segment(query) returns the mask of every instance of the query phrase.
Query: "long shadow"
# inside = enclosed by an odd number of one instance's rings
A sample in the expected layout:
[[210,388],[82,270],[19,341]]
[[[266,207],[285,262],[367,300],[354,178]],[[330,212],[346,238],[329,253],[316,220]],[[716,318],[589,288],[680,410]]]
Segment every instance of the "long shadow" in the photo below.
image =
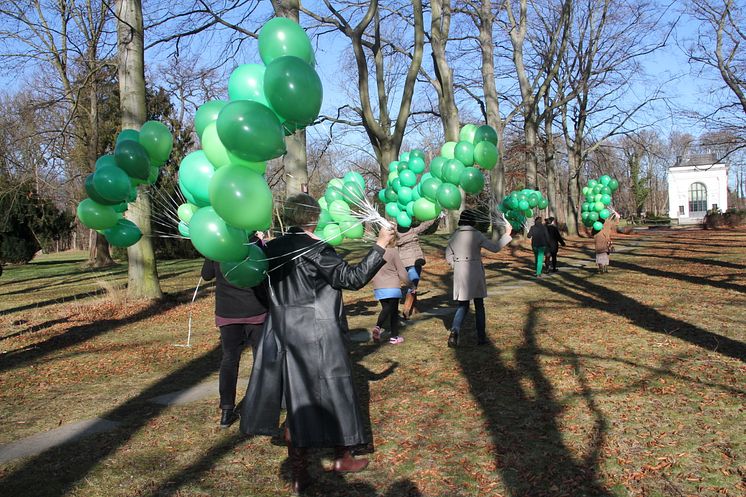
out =
[[[510,496],[611,496],[599,482],[598,456],[604,441],[607,423],[588,392],[584,397],[594,418],[590,448],[582,459],[575,457],[565,442],[557,420],[562,408],[555,396],[551,382],[543,375],[539,360],[542,353],[536,342],[537,307],[531,306],[523,331],[524,341],[516,353],[516,367],[510,367],[503,362],[492,342],[477,349],[462,345],[455,349],[455,354],[471,390],[487,420],[487,429],[496,453],[496,465]],[[527,392],[521,384],[527,379],[533,387],[533,393]],[[583,388],[588,385],[580,381]]]
[[[52,337],[23,349],[15,350],[2,355],[0,359],[0,372],[19,367],[42,358],[52,353],[83,342],[122,326],[146,319],[190,301],[193,290],[190,289],[167,295],[163,300],[155,302],[133,315],[120,319],[107,319],[72,327],[63,333]],[[200,299],[205,297],[204,293],[196,298]]]
[[27,460],[19,467],[3,476],[0,486],[3,490],[3,495],[40,497],[65,495],[95,467],[125,444],[152,419],[160,414],[168,406],[147,402],[152,398],[164,393],[185,389],[198,383],[217,370],[221,351],[217,347],[212,350],[194,359],[144,390],[137,396],[120,404],[101,416],[105,419],[121,422],[121,426],[111,432],[84,439],[80,441],[52,448]]
[[68,321],[70,316],[65,317],[46,321],[29,327],[23,330],[20,330],[14,333],[0,337],[0,341],[32,333],[46,329],[53,326],[57,324],[64,323]]
[[[651,332],[662,334],[680,339],[707,350],[742,361],[746,363],[746,344],[722,335],[708,331],[682,320],[667,316],[617,291],[612,290],[570,273],[561,273],[561,281],[571,283],[577,290],[561,284],[545,279],[538,280],[538,284],[574,299],[584,306],[616,314],[627,319],[634,324]],[[583,295],[581,291],[587,292],[592,295]]]
[[93,290],[51,299],[49,299],[39,302],[33,302],[28,304],[22,305],[7,309],[0,310],[0,316],[8,315],[13,313],[37,308],[46,307],[52,305],[83,299],[103,294],[107,291],[102,288]]
[[670,255],[661,255],[646,253],[625,252],[625,255],[628,255],[636,257],[655,258],[669,260],[673,259],[676,260],[691,263],[720,267],[728,269],[741,270],[746,270],[746,265],[706,258],[694,257],[685,257]]

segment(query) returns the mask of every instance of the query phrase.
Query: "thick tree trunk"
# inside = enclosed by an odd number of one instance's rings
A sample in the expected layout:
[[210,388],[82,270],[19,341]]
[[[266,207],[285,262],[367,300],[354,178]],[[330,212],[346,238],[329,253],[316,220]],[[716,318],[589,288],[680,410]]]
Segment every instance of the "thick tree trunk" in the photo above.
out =
[[[98,128],[98,105],[97,82],[97,76],[93,76],[91,80],[89,91],[90,104],[89,123],[87,151],[88,153],[88,160],[91,170],[95,170],[95,163],[98,157],[99,151]],[[114,264],[110,251],[109,243],[103,235],[97,233],[95,255],[91,263],[95,267],[106,267]],[[91,60],[95,60],[92,56]]]
[[581,186],[580,163],[580,159],[575,151],[571,149],[568,151],[569,175],[567,188],[566,209],[566,222],[569,234],[579,234],[580,220],[580,203],[582,189]]
[[[117,8],[120,102],[122,117],[122,128],[139,129],[146,119],[144,67],[143,24],[141,0],[118,0]],[[144,234],[139,242],[128,248],[128,298],[160,299],[163,295],[159,283],[155,256],[151,241],[151,203],[146,184],[138,187],[138,196],[136,201],[127,212],[127,218],[134,222]]]
[[525,156],[526,164],[526,188],[535,189],[539,189],[537,174],[537,159],[538,125],[534,112],[526,112],[524,115],[524,128],[526,152]]

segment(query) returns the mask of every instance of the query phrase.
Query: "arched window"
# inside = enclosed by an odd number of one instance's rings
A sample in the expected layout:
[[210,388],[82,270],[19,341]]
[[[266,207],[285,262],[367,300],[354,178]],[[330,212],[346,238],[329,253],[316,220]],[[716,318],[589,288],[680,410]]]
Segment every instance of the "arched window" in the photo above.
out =
[[707,210],[707,191],[706,187],[703,183],[698,182],[691,184],[689,190],[689,210],[690,216],[694,213],[705,213]]

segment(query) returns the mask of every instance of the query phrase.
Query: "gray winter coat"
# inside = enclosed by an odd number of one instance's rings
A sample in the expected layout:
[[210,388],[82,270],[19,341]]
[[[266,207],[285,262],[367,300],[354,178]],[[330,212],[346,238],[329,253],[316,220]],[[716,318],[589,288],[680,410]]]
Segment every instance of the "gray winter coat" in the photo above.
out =
[[317,240],[295,227],[291,233],[268,243],[266,251],[270,265],[268,278],[270,305],[242,409],[240,428],[243,433],[273,435],[277,432],[283,395],[288,413],[287,425],[294,445],[298,447],[321,447],[350,446],[367,443],[362,413],[353,383],[351,363],[346,346],[347,325],[341,289],[359,289],[368,283],[384,264],[383,249],[375,245],[358,265],[349,265],[327,244]]
[[485,275],[481,255],[481,249],[483,248],[492,252],[498,252],[512,240],[511,236],[505,234],[496,242],[489,239],[481,232],[470,226],[460,226],[451,236],[445,251],[446,259],[453,269],[453,299],[459,301],[471,300],[477,298],[483,298],[487,296]]

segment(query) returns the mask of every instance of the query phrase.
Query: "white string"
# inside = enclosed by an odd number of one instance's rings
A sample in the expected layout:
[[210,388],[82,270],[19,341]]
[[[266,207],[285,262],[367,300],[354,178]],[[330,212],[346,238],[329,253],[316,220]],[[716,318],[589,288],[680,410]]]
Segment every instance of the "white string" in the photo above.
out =
[[194,303],[200,286],[202,282],[202,278],[200,275],[200,278],[193,294],[193,297],[190,304],[188,322],[188,332],[187,341],[185,345],[179,344],[174,344],[174,346],[181,347],[191,347],[190,343],[192,331],[192,315]]

